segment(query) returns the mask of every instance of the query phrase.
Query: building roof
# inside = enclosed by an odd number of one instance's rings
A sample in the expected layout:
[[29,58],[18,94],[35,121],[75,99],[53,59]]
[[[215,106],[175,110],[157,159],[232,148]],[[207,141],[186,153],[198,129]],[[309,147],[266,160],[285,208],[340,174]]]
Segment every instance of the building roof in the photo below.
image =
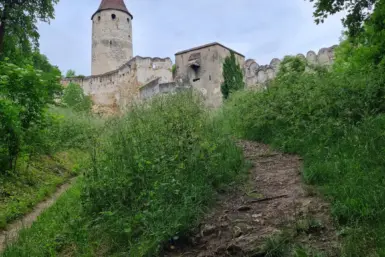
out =
[[243,57],[245,57],[244,55],[236,51],[232,50],[232,49],[221,44],[217,42],[212,42],[214,43],[211,43],[203,45],[189,49],[177,52],[175,55],[178,55],[186,53],[197,50],[213,46],[217,45],[227,49],[230,51],[234,52],[234,53],[239,55]]
[[124,0],[102,0],[102,1],[97,11],[92,15],[91,19],[93,19],[94,15],[103,10],[118,10],[127,13],[133,20],[133,15],[129,12],[124,2]]

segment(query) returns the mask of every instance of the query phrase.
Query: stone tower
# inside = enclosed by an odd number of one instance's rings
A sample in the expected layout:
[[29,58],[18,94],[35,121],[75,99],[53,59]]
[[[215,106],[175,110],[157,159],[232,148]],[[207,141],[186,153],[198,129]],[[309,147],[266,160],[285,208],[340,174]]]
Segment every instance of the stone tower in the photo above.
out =
[[97,11],[92,15],[91,19],[93,24],[92,29],[92,75],[97,75],[112,71],[118,68],[133,57],[132,32],[132,21],[133,17],[127,8],[123,0],[102,0],[102,1]]

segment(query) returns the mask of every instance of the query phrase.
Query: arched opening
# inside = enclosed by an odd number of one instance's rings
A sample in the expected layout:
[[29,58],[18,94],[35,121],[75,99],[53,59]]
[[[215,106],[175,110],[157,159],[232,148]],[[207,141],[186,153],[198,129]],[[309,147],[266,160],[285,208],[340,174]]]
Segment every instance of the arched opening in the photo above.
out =
[[128,17],[127,20],[128,24],[130,21],[130,19]]
[[114,14],[111,15],[111,16],[114,21],[116,19],[116,15]]
[[98,21],[102,20],[101,19],[100,15],[99,17],[98,15]]

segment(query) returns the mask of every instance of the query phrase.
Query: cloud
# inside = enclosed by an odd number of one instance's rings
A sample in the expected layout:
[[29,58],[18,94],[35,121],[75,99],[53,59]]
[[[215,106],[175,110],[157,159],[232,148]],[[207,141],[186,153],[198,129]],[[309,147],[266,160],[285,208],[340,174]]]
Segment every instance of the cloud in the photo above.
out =
[[[309,50],[315,50],[337,44],[342,30],[341,15],[331,17],[323,24],[317,26],[313,21],[312,13],[313,9],[312,4],[303,0],[272,0],[268,1],[254,0],[239,0],[235,1],[225,0],[196,0],[192,1],[184,0],[130,0],[125,2],[130,12],[134,15],[133,26],[133,37],[134,55],[166,57],[174,58],[175,52],[211,42],[217,41],[251,58],[255,59],[261,64],[269,63],[272,58],[277,57],[281,58],[288,54],[305,53]],[[69,69],[75,69],[78,74],[89,75],[91,68],[91,16],[100,4],[100,0],[68,0],[60,1],[56,8],[56,19],[49,24],[39,24],[41,51],[64,72]]]

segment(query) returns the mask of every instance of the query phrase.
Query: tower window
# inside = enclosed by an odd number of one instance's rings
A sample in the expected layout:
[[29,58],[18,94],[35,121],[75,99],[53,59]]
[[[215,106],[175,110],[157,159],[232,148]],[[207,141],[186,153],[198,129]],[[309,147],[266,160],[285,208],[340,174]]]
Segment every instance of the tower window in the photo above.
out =
[[130,19],[128,17],[127,20],[128,24],[130,21]]
[[98,15],[98,21],[102,20],[101,19],[100,15],[99,17]]
[[116,19],[116,15],[114,14],[111,15],[111,16],[114,21]]

